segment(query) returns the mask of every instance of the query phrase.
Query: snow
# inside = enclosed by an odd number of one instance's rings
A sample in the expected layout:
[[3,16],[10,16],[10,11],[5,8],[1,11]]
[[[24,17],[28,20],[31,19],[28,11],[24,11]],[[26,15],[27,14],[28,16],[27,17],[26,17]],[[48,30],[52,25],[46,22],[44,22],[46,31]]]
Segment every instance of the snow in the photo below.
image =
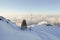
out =
[[5,21],[0,21],[0,40],[43,40],[38,36],[36,36],[38,35],[32,32],[25,31],[17,30],[21,28],[16,27],[13,23],[10,22],[8,23]]
[[32,29],[31,27],[32,31],[34,31],[45,40],[60,40],[60,27],[51,26],[53,27],[49,26],[43,25],[35,25]]
[[0,20],[0,40],[60,40],[60,27],[52,26],[40,25],[33,25],[33,28],[32,26],[30,27],[31,29],[30,31],[29,28],[26,30],[21,30],[18,26],[17,28],[16,24],[12,23],[13,22],[6,20],[8,19],[2,19],[4,20]]
[[51,27],[52,26],[40,25],[35,25],[37,26],[33,27],[33,29],[42,31],[50,33],[58,37],[60,37],[60,27],[53,26]]
[[0,19],[6,19],[2,16],[0,16]]
[[47,24],[47,22],[45,21],[43,21],[37,24],[40,25]]

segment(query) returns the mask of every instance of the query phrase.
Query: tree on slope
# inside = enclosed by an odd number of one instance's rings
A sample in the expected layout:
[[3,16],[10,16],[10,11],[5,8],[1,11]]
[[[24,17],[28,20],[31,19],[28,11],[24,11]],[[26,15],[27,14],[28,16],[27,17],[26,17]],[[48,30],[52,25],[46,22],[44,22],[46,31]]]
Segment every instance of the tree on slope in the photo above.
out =
[[23,20],[21,26],[21,30],[23,30],[27,29],[27,25],[26,20]]

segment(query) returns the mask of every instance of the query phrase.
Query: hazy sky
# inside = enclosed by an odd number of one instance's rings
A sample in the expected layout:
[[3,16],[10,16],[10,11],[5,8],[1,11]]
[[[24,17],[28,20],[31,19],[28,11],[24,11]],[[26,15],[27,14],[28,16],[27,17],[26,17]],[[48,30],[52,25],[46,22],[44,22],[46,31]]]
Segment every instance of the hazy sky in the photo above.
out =
[[43,14],[47,15],[45,14],[52,15],[60,15],[60,0],[0,0],[0,15],[7,15],[7,16],[11,15],[11,16],[15,15],[26,14],[30,14],[32,12],[34,14],[41,14],[45,15]]

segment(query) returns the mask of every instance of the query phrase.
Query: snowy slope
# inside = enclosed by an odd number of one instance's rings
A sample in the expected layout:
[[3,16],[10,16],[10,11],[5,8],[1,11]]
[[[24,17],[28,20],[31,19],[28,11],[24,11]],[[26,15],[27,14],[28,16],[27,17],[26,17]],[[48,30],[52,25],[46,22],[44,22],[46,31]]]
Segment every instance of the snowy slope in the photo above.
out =
[[38,35],[33,32],[23,31],[19,30],[19,28],[17,27],[12,23],[11,22],[7,23],[7,20],[5,21],[4,22],[5,18],[4,20],[0,20],[0,40],[43,40],[38,36],[36,36]]
[[41,37],[45,40],[60,40],[60,27],[51,26],[53,27],[49,26],[43,25],[36,25],[30,29],[33,31],[34,31]]
[[33,25],[33,28],[32,26],[30,31],[29,29],[27,30],[22,31],[24,30],[22,30],[10,21],[9,21],[6,19],[0,18],[4,20],[0,20],[0,40],[60,40],[60,27],[55,27],[54,25],[54,27],[43,25]]

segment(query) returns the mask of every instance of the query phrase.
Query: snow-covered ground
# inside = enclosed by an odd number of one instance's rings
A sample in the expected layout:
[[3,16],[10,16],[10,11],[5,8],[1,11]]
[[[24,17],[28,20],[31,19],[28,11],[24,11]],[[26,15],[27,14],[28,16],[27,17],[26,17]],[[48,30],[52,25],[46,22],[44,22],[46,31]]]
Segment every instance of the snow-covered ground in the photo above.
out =
[[0,40],[60,40],[60,27],[52,26],[40,25],[33,25],[33,28],[32,26],[30,31],[28,27],[28,29],[23,31],[24,30],[22,30],[10,21],[9,21],[5,19],[1,20],[0,21]]
[[32,28],[31,29],[31,30],[36,32],[39,36],[43,38],[43,40],[60,40],[60,27],[55,27],[54,25],[54,27],[43,25],[36,25]]

